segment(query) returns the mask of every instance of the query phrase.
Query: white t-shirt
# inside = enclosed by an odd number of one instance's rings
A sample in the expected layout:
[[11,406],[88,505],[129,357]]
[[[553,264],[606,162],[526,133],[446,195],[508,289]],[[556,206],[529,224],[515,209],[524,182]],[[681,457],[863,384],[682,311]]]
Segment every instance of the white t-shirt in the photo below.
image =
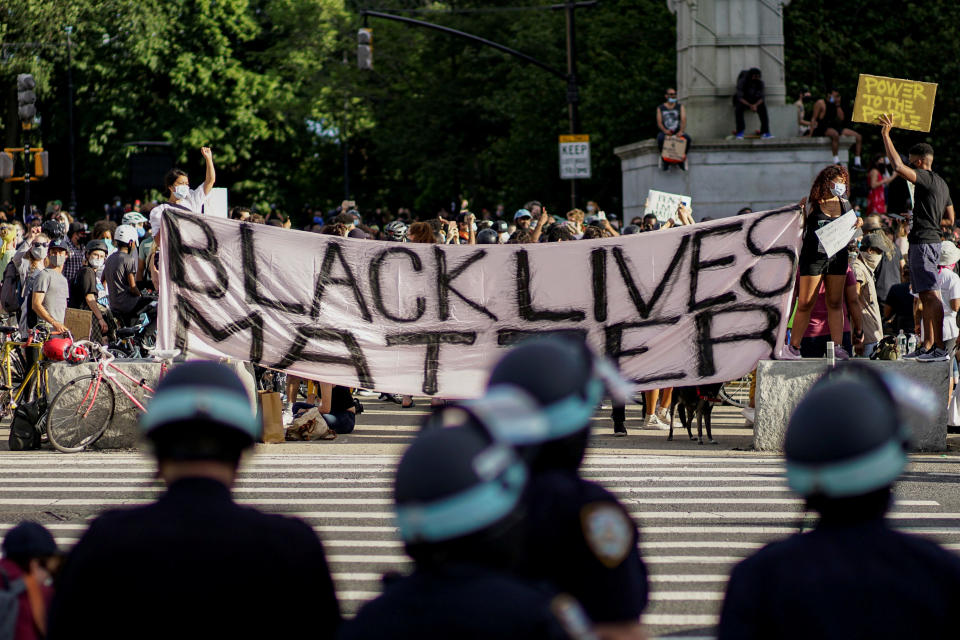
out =
[[[195,189],[189,191],[187,197],[177,202],[177,204],[188,209],[193,213],[199,214],[203,213],[202,208],[207,198],[203,183]],[[155,237],[159,234],[162,222],[162,215],[165,210],[169,208],[178,208],[172,206],[167,203],[161,203],[151,209],[149,218],[151,230],[151,234]]]

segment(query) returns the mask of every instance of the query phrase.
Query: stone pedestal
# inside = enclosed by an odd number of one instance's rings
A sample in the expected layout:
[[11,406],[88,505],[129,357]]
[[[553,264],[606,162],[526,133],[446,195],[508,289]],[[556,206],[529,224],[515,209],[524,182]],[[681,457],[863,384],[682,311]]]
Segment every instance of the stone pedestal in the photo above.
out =
[[[811,386],[828,368],[826,359],[804,359],[797,361],[762,361],[758,364],[755,402],[756,408],[754,427],[754,448],[764,451],[782,451],[784,437],[790,417],[802,397]],[[941,451],[946,449],[947,423],[947,400],[950,362],[928,363],[918,363],[914,361],[856,360],[882,370],[897,373],[932,389],[941,400],[939,413],[936,419],[924,425],[913,434],[912,451]],[[851,402],[863,402],[863,399],[851,399]]]
[[[624,219],[627,224],[633,216],[643,215],[644,202],[650,189],[691,196],[694,216],[698,221],[707,216],[714,218],[732,215],[745,206],[757,211],[777,208],[798,201],[808,194],[814,178],[824,167],[832,162],[830,142],[828,138],[777,138],[769,140],[695,140],[688,156],[688,171],[674,167],[665,172],[658,167],[659,155],[655,139],[631,144],[614,149],[621,160],[623,187]],[[853,139],[841,140],[841,162],[847,162],[847,151]]]
[[[115,389],[115,406],[113,419],[105,432],[90,449],[125,449],[136,448],[140,442],[139,417],[141,412],[119,389]],[[51,402],[57,392],[69,381],[80,376],[95,373],[97,364],[89,362],[77,365],[62,363],[51,364],[48,368],[48,397]],[[115,365],[136,380],[144,380],[145,384],[155,390],[161,371],[161,364],[150,360],[136,359],[114,360]],[[225,363],[236,371],[250,395],[252,411],[256,412],[256,400],[255,381],[250,363],[235,361]],[[147,406],[149,398],[145,397],[144,390],[117,373],[117,379],[142,405]]]

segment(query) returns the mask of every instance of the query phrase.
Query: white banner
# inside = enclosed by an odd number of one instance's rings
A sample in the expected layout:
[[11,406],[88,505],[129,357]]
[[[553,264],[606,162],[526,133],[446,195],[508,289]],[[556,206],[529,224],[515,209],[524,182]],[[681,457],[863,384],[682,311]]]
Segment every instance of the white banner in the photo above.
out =
[[597,351],[606,353],[643,389],[726,381],[744,375],[783,343],[793,287],[800,234],[799,208],[793,207],[671,229],[616,238],[548,244],[458,246],[391,243],[315,234],[167,210],[163,224],[159,347],[188,349],[192,355],[238,358],[319,381],[389,392],[461,398],[481,395],[490,368],[508,346],[528,337],[563,331],[585,336]]

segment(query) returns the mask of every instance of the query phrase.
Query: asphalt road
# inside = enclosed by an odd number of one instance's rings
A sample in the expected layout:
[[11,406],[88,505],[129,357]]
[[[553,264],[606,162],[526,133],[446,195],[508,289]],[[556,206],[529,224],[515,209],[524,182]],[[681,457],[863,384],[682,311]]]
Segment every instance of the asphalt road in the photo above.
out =
[[[711,637],[731,565],[766,542],[795,532],[801,517],[801,504],[786,490],[780,458],[748,451],[750,432],[732,409],[717,414],[716,445],[699,445],[682,437],[668,443],[663,432],[638,430],[639,416],[631,409],[628,438],[613,438],[608,420],[597,419],[584,474],[618,494],[642,529],[642,551],[651,572],[652,601],[643,621],[660,637]],[[356,434],[332,442],[262,445],[246,464],[234,495],[238,500],[265,510],[296,515],[311,523],[325,543],[343,608],[349,613],[378,593],[380,575],[386,571],[409,568],[391,520],[390,490],[394,465],[425,410],[401,410],[397,406],[369,400]],[[71,456],[47,452],[1,453],[0,458],[0,533],[24,517],[47,523],[63,546],[71,546],[82,534],[88,519],[105,509],[151,500],[161,489],[153,479],[150,460],[134,452],[87,452]],[[898,526],[960,549],[960,457],[950,454],[916,456],[899,486],[892,521]]]

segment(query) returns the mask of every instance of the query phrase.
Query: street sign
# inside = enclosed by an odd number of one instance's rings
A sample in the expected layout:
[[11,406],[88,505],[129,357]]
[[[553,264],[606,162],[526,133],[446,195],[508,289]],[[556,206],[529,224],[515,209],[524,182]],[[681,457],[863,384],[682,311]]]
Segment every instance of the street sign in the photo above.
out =
[[560,179],[586,179],[591,178],[590,146],[589,135],[560,135],[559,141]]

